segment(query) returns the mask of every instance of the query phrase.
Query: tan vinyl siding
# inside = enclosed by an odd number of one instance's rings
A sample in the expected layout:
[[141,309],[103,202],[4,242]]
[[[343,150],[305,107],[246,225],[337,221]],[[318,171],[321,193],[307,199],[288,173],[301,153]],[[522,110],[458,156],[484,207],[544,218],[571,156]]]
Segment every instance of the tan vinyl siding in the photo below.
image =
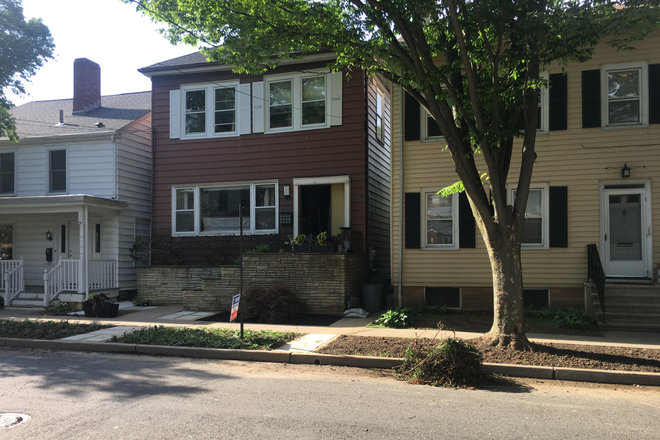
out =
[[[600,182],[609,181],[624,183],[646,180],[650,181],[652,200],[652,229],[660,231],[660,155],[657,150],[660,146],[660,124],[631,128],[600,128],[582,129],[581,71],[598,69],[605,64],[645,61],[649,64],[660,63],[660,30],[655,30],[649,38],[636,44],[637,50],[628,52],[618,52],[601,44],[591,62],[566,66],[568,89],[568,130],[537,134],[536,150],[538,155],[531,182],[568,187],[568,248],[553,248],[542,250],[523,250],[524,287],[580,287],[587,277],[586,244],[599,243],[600,231]],[[463,286],[486,287],[492,284],[489,263],[484,243],[477,230],[476,249],[436,250],[403,249],[402,286]],[[435,187],[439,189],[455,182],[457,178],[449,153],[444,150],[444,142],[404,142],[404,192],[419,192],[421,188]],[[399,90],[394,86],[392,105],[392,224],[392,269],[393,283],[397,283],[399,210]],[[514,148],[509,184],[516,183],[519,170],[521,145]],[[660,232],[653,239],[653,272],[657,272],[657,264],[660,259]],[[632,170],[630,178],[624,180],[620,174],[625,162]],[[561,72],[561,67],[553,66],[548,69],[551,74]],[[483,161],[477,158],[479,170],[487,171]]]

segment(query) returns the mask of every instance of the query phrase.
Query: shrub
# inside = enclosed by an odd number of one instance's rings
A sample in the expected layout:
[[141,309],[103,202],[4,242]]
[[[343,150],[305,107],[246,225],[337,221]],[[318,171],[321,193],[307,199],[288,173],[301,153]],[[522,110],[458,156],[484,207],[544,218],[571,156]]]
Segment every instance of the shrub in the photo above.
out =
[[403,328],[412,327],[414,324],[414,317],[418,314],[416,310],[408,307],[402,308],[397,307],[397,308],[387,311],[378,318],[373,324],[389,328]]
[[150,304],[150,300],[144,298],[139,296],[138,296],[132,301],[135,306],[147,306]]
[[483,370],[483,362],[481,353],[471,344],[467,341],[455,338],[447,338],[434,347],[425,349],[423,345],[417,338],[406,350],[404,362],[399,370],[399,377],[410,382],[430,384],[436,386],[477,386],[483,384],[488,377]]
[[249,318],[254,318],[261,322],[277,324],[278,323],[283,323],[294,318],[305,311],[305,304],[292,290],[284,286],[274,286],[269,288],[259,287],[248,289],[242,294],[240,308],[242,313]]
[[563,307],[565,308],[556,309],[555,315],[552,322],[553,326],[560,328],[577,329],[581,329],[589,327],[594,324],[592,318],[584,315],[584,310],[571,307]]

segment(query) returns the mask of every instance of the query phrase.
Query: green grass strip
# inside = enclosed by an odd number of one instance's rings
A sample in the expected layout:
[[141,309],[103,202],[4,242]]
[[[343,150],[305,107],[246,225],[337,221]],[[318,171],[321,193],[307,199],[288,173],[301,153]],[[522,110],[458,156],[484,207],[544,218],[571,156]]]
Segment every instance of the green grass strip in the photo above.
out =
[[98,330],[105,327],[95,323],[91,324],[71,323],[65,320],[57,321],[49,321],[25,320],[21,321],[0,319],[0,337],[10,338],[31,339],[44,339],[49,340],[60,339],[79,334],[86,333]]
[[244,339],[240,339],[240,330],[216,328],[178,328],[159,326],[147,327],[126,334],[120,337],[113,337],[110,342],[137,344],[196,347],[236,349],[263,350],[277,348],[300,336],[300,333],[288,332],[262,331],[244,330]]

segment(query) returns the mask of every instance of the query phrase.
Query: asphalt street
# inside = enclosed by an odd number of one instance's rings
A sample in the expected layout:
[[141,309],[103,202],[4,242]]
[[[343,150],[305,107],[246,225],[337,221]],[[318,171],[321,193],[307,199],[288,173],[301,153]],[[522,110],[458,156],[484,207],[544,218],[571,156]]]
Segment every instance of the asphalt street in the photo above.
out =
[[442,438],[553,439],[584,438],[605,439],[660,439],[660,389],[649,387],[578,388],[573,386],[498,387],[485,390],[455,390],[408,384],[374,371],[337,367],[153,357],[145,356],[2,348],[0,352],[0,413],[25,413],[32,419],[14,428],[0,429],[0,439],[299,439],[437,439]]

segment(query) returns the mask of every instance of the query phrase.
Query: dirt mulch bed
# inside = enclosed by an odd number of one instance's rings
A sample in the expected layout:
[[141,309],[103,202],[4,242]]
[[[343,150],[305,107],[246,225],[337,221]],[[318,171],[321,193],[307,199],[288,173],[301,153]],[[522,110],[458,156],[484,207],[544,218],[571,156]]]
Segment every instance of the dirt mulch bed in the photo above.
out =
[[[493,312],[457,312],[451,311],[447,314],[442,316],[436,315],[421,315],[416,318],[415,323],[415,328],[424,329],[435,329],[442,328],[443,330],[469,332],[486,333],[491,329],[493,321]],[[553,327],[549,321],[538,318],[530,317],[526,317],[525,321],[526,333],[542,333],[568,335],[597,336],[603,336],[599,328],[595,324],[589,328],[581,329],[570,329]]]
[[[521,351],[512,350],[489,346],[480,339],[476,339],[471,341],[483,356],[483,361],[487,363],[564,367],[590,369],[652,372],[660,373],[660,350],[603,346],[562,344],[533,344],[529,350]],[[403,357],[411,339],[403,338],[347,336],[341,336],[323,346],[317,351],[324,354]],[[428,338],[422,338],[429,347],[439,341]]]

